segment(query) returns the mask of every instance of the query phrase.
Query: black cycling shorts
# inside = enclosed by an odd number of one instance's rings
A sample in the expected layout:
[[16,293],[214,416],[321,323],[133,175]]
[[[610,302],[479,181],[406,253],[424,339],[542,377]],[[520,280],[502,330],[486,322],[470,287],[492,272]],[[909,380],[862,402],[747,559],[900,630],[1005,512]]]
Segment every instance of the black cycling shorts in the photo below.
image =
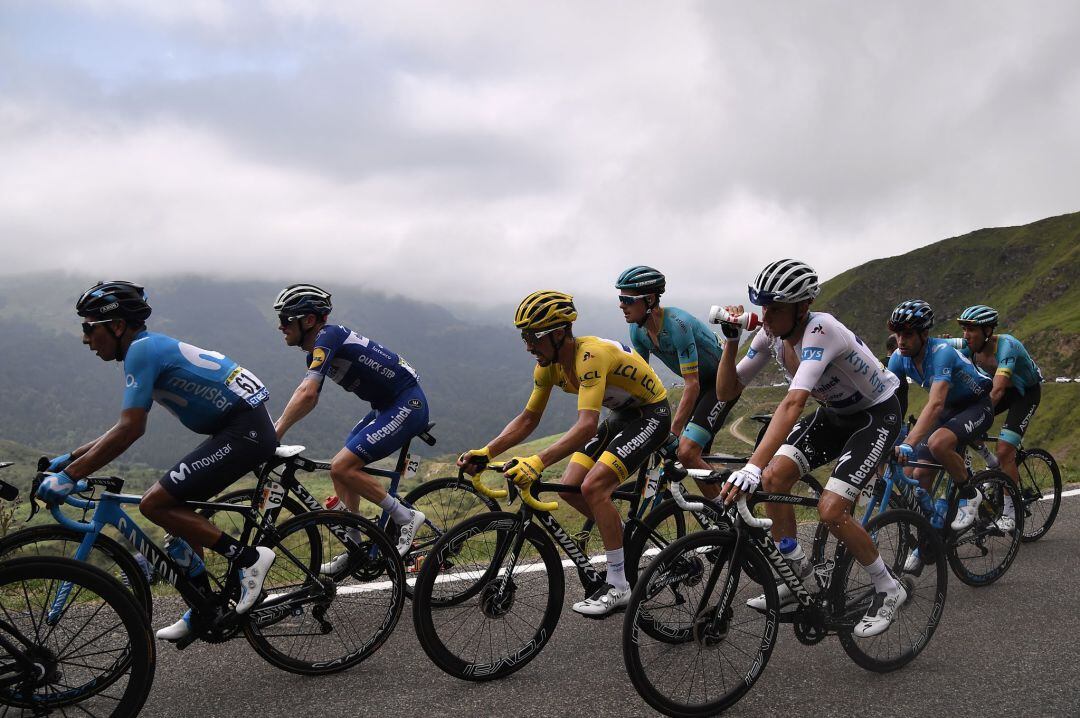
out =
[[[938,428],[946,428],[958,438],[958,448],[979,440],[991,429],[994,419],[993,406],[988,393],[963,407],[945,407],[940,415]],[[938,461],[932,454],[925,440],[915,447],[915,458],[920,461],[933,462]]]
[[670,406],[666,400],[641,407],[612,411],[600,425],[596,434],[572,460],[589,468],[598,460],[614,470],[621,482],[637,469],[653,452],[661,446],[670,434],[671,418]]
[[1018,448],[1033,415],[1037,409],[1041,400],[1041,385],[1036,385],[1027,389],[1022,396],[1015,387],[1009,387],[995,409],[995,414],[999,414],[1007,410],[1007,415],[999,433],[999,440]]
[[738,397],[730,401],[718,401],[716,397],[716,382],[714,377],[704,377],[699,396],[691,419],[681,434],[702,447],[703,454],[710,452],[714,438],[726,419],[732,408],[738,400]]
[[796,424],[777,453],[795,461],[802,476],[840,456],[824,489],[853,501],[872,478],[878,465],[886,459],[899,434],[902,416],[899,401],[894,393],[889,399],[862,411],[850,414],[840,414],[822,405],[811,415],[803,418]]
[[225,426],[212,435],[179,462],[159,480],[159,484],[173,497],[182,501],[205,501],[220,493],[248,472],[272,458],[278,445],[275,427],[264,404],[252,409],[245,404],[241,404],[229,414]]

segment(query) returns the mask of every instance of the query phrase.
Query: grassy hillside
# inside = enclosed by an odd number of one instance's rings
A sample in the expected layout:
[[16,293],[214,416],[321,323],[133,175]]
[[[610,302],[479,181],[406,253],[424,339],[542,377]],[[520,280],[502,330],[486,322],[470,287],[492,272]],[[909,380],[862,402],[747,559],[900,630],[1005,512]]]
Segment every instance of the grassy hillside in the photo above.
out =
[[900,256],[876,260],[852,269],[825,283],[814,307],[836,314],[877,351],[882,351],[887,332],[885,325],[891,309],[903,299],[920,298],[931,303],[938,318],[937,332],[959,335],[954,319],[964,307],[979,303],[990,304],[1001,313],[999,332],[1014,334],[1025,343],[1049,379],[1058,375],[1075,376],[1080,373],[1080,283],[1074,280],[1080,272],[1080,213],[1072,213],[1017,227],[984,229],[936,243]]

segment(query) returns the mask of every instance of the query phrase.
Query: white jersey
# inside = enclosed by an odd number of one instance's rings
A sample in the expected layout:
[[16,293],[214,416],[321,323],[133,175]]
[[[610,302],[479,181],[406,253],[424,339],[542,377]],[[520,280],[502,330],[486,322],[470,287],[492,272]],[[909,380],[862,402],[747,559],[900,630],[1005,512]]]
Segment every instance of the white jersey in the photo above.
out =
[[849,414],[864,410],[890,398],[899,386],[900,380],[883,366],[880,361],[857,336],[830,314],[814,312],[810,316],[801,340],[792,350],[779,337],[769,337],[762,327],[753,337],[749,351],[736,367],[739,382],[745,386],[766,366],[770,356],[776,360],[790,383],[790,388],[810,391],[812,397],[827,407],[841,414]]

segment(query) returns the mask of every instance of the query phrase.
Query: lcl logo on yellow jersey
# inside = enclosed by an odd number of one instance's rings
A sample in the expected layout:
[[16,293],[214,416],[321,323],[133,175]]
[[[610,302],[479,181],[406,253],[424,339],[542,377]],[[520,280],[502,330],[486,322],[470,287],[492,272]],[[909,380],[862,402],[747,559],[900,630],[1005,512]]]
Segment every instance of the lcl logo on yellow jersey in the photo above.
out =
[[318,367],[325,361],[326,353],[324,349],[317,346],[313,351],[312,356],[312,360],[309,368],[313,369]]

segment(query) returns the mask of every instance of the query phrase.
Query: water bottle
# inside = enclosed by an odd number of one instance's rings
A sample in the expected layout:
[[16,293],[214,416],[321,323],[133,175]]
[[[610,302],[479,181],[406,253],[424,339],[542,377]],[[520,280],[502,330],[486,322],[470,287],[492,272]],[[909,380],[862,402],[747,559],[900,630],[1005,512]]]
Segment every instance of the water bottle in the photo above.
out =
[[813,565],[795,538],[783,538],[780,543],[779,548],[782,555],[789,563],[795,573],[802,581],[807,591],[811,593],[815,592],[817,588],[814,569]]
[[994,469],[998,468],[999,463],[995,455],[988,448],[985,443],[977,445],[976,450],[985,462],[988,468]]
[[177,564],[183,573],[189,577],[193,578],[202,574],[205,569],[204,562],[185,540],[176,536],[169,535],[164,544],[167,553]]
[[919,485],[915,490],[915,497],[922,512],[927,519],[933,521],[936,512],[933,500],[929,494]]
[[335,511],[348,511],[348,509],[344,502],[340,500],[338,496],[332,495],[326,499],[324,506],[326,510]]
[[746,312],[737,316],[730,315],[723,306],[713,305],[710,309],[708,317],[709,323],[716,324],[724,323],[736,325],[745,330],[752,331],[758,328],[761,323],[760,319],[756,313],[752,312]]
[[941,529],[944,525],[946,515],[948,511],[948,500],[945,498],[938,498],[934,505],[934,512],[931,518],[931,525],[936,529]]

